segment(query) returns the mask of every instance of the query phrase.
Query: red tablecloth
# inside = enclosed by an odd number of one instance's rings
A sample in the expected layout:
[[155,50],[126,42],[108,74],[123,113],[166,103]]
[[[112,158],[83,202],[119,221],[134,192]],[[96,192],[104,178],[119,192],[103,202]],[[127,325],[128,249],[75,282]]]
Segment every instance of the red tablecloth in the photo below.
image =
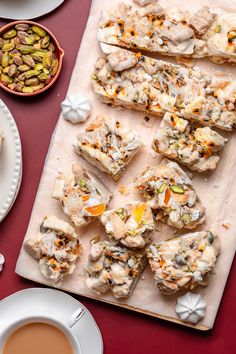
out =
[[[57,82],[49,91],[34,98],[19,98],[1,91],[0,96],[9,107],[17,123],[21,135],[23,151],[23,178],[19,195],[12,210],[0,225],[0,252],[4,254],[6,261],[4,270],[0,275],[0,299],[22,289],[39,285],[23,279],[14,273],[15,265],[26,229],[28,224],[41,173],[51,137],[60,112],[60,103],[65,97],[78,50],[85,26],[91,1],[87,0],[66,0],[62,6],[52,13],[37,20],[52,30],[65,50],[63,69]],[[89,309],[95,318],[102,332],[106,354],[167,354],[177,353],[206,354],[230,354],[236,352],[235,338],[236,330],[236,282],[232,280],[236,274],[236,265],[234,261],[214,328],[212,331],[202,333],[157,319],[87,299],[79,296],[74,296]],[[0,25],[5,24],[4,20],[0,20]]]

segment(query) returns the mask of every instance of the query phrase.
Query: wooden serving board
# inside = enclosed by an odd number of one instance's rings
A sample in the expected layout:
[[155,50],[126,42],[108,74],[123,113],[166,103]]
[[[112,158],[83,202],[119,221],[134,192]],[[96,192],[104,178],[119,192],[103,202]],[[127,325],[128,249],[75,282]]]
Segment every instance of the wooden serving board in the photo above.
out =
[[[103,226],[97,221],[77,231],[83,247],[83,253],[72,276],[66,278],[60,288],[64,290],[118,306],[170,321],[193,327],[200,330],[212,329],[217,312],[234,255],[236,242],[236,218],[232,217],[236,206],[235,196],[236,192],[236,183],[234,183],[234,173],[236,161],[236,135],[232,134],[224,134],[230,138],[228,144],[221,154],[222,159],[217,168],[214,172],[201,175],[197,174],[193,176],[193,182],[199,196],[207,211],[206,223],[197,229],[212,229],[219,234],[221,241],[221,252],[215,268],[209,276],[209,285],[205,287],[198,287],[194,291],[202,295],[207,304],[206,317],[194,326],[179,320],[175,312],[176,298],[183,293],[170,296],[161,295],[154,285],[153,275],[148,266],[133,293],[127,300],[117,300],[109,293],[100,296],[93,293],[85,286],[83,268],[86,263],[90,245],[90,239],[98,235],[102,238],[106,238]],[[142,151],[133,160],[127,168],[120,181],[116,183],[108,176],[97,170],[75,154],[71,145],[78,132],[84,131],[87,123],[73,125],[66,121],[60,115],[57,127],[53,136],[32,213],[25,239],[37,234],[42,219],[45,215],[53,214],[67,221],[70,221],[63,212],[58,202],[51,198],[55,178],[59,172],[69,171],[73,163],[79,163],[97,173],[114,194],[108,207],[121,206],[123,202],[140,199],[133,189],[132,184],[133,179],[147,167],[160,162],[161,156],[152,152],[151,143],[161,119],[149,116],[149,122],[145,124],[145,114],[132,111],[115,109],[99,102],[92,90],[90,79],[96,59],[102,55],[99,45],[96,40],[96,32],[101,9],[108,8],[113,8],[118,4],[118,0],[93,0],[90,14],[70,83],[69,93],[81,92],[92,101],[92,113],[89,120],[94,119],[97,114],[107,114],[122,120],[123,124],[132,130],[136,129],[141,136],[145,145]],[[44,284],[51,285],[39,272],[38,262],[30,257],[22,247],[16,267],[16,273],[28,279]],[[214,6],[214,11],[218,5],[219,11],[226,10],[236,12],[236,3],[231,1],[229,8],[225,8],[223,1],[195,0],[185,5],[179,0],[168,1],[168,5],[179,5],[181,9],[185,6],[191,6],[190,10],[196,10],[203,5]],[[163,224],[161,230],[155,232],[152,238],[156,241],[164,240],[177,235],[173,229]],[[211,71],[220,70],[227,74],[231,73],[232,69],[226,66],[217,66],[207,60],[203,60],[198,63],[204,70]],[[128,190],[129,195],[121,195],[120,186],[125,186]],[[229,228],[223,227],[225,223],[229,223]]]

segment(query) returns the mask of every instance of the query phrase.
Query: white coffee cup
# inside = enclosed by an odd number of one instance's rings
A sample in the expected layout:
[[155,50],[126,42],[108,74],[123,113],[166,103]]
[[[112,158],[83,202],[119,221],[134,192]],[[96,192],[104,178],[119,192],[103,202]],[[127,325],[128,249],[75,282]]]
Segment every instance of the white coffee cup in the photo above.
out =
[[79,343],[76,337],[71,328],[76,324],[85,313],[83,308],[78,308],[70,317],[64,320],[60,320],[53,318],[49,316],[27,316],[20,319],[14,322],[7,324],[0,336],[0,354],[4,353],[3,352],[4,345],[8,337],[12,334],[19,328],[27,324],[38,322],[40,322],[53,325],[59,329],[65,334],[69,341],[71,345],[73,350],[73,354],[83,354]]

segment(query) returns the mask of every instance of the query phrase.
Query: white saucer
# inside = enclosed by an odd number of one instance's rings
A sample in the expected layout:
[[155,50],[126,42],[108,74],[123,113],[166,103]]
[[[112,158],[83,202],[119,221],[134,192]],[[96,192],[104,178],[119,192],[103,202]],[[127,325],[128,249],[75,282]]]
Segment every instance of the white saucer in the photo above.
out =
[[16,124],[12,115],[5,103],[0,99],[0,129],[5,137],[2,144],[2,148],[0,154],[0,218],[0,222],[2,221],[9,211],[13,204],[17,196],[20,186],[22,174],[22,162],[21,145],[20,136]]
[[0,334],[8,325],[25,317],[26,316],[48,316],[50,313],[50,317],[62,322],[65,318],[69,318],[72,313],[79,307],[85,308],[85,313],[81,319],[73,326],[72,330],[79,342],[81,348],[82,354],[103,354],[103,343],[100,331],[94,319],[88,310],[81,303],[65,293],[64,292],[52,289],[37,288],[33,288],[20,291],[0,301]]
[[24,20],[33,19],[46,14],[52,11],[57,8],[61,4],[62,4],[64,0],[0,0],[0,17],[2,18],[16,20]]

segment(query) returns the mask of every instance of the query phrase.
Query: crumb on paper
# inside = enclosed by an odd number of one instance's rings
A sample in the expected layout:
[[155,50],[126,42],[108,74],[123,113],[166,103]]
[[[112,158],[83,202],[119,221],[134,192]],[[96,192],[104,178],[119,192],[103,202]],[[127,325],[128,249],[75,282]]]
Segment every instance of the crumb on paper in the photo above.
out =
[[194,65],[194,60],[192,58],[176,57],[176,59],[177,63],[181,64],[187,67],[188,68],[192,68]]
[[226,221],[223,223],[222,224],[222,225],[224,228],[229,229],[231,225],[230,222]]
[[218,188],[219,186],[218,182],[217,184],[216,182],[213,186],[214,188]]
[[121,185],[119,188],[119,193],[123,195],[128,195],[129,194],[129,190],[128,189],[125,185]]
[[205,178],[204,181],[207,182],[208,182],[208,178]]
[[155,119],[154,117],[145,116],[142,120],[142,124],[147,127],[151,128],[153,126]]
[[141,277],[141,280],[146,280],[146,278],[143,274]]

